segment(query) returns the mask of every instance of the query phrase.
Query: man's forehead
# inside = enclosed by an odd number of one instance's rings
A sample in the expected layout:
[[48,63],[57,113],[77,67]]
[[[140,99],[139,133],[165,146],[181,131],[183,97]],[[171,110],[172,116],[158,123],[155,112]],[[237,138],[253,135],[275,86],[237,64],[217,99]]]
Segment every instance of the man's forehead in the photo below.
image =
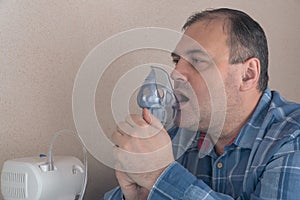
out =
[[201,44],[192,38],[186,35],[183,35],[181,39],[177,45],[174,51],[174,53],[178,55],[195,54],[195,53],[205,55],[207,56],[208,54],[206,50]]
[[219,19],[205,20],[196,22],[186,29],[181,39],[177,45],[174,51],[176,53],[179,55],[183,55],[187,53],[192,51],[213,57],[214,51],[220,47],[220,45],[224,45],[227,49],[227,32],[223,26],[227,26],[225,20],[218,18]]

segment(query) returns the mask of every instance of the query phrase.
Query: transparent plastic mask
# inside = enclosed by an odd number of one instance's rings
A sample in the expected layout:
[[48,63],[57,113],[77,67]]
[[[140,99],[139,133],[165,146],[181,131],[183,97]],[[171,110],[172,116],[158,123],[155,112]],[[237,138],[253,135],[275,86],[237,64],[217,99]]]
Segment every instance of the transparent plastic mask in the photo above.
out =
[[164,69],[157,67],[151,65],[151,70],[140,89],[137,96],[137,102],[140,108],[147,108],[154,116],[160,120],[165,129],[170,129],[173,125],[174,118],[176,114],[176,110],[173,106],[177,101],[169,75]]

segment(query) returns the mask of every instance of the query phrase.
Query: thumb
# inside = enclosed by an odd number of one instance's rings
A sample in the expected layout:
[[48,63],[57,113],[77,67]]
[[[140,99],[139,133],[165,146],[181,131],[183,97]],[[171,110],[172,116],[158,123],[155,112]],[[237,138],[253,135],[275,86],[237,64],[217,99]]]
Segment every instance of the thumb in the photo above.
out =
[[152,120],[150,111],[146,108],[143,108],[142,113],[143,119],[149,124],[151,124]]
[[161,120],[158,120],[155,116],[151,114],[149,110],[146,108],[144,108],[142,112],[143,119],[150,125],[151,125],[158,129],[162,129],[163,127],[163,126],[160,121]]

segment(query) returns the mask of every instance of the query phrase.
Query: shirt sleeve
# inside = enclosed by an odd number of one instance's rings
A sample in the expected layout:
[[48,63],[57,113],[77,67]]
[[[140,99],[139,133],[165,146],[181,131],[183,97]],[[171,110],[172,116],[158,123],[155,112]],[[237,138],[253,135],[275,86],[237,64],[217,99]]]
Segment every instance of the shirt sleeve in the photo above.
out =
[[255,191],[251,195],[251,200],[266,199],[276,199],[281,200],[285,199],[294,200],[298,200],[300,196],[300,188],[299,190],[300,182],[300,151],[291,151],[290,153],[286,152],[284,153],[280,152],[276,154],[274,159],[266,166],[266,170],[264,171],[263,175],[257,185]]
[[201,180],[199,180],[192,174],[188,171],[181,165],[177,162],[173,162],[163,173],[158,179],[150,192],[149,197],[148,195],[148,200],[173,200],[178,199],[191,200],[195,200],[199,199],[200,200],[204,199],[209,200],[229,200],[234,199],[227,195],[215,192]]

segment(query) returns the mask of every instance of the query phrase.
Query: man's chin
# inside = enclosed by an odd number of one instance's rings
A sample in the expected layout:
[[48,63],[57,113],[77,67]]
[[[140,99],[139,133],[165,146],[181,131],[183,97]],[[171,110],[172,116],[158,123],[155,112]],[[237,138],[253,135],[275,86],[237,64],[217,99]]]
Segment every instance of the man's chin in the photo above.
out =
[[180,112],[178,113],[177,114],[174,120],[175,127],[176,126],[182,128],[183,128],[193,131],[198,131],[199,126],[198,122],[196,123],[186,117],[186,119],[182,118],[181,116],[182,116]]

